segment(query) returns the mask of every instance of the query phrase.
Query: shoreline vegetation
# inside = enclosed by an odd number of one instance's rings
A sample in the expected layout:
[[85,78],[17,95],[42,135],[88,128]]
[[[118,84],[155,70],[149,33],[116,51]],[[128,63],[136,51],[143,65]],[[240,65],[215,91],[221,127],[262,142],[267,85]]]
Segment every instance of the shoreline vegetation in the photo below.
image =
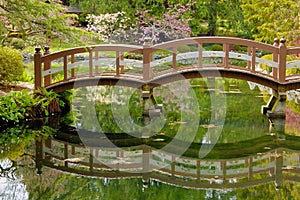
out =
[[42,89],[33,92],[28,90],[22,90],[16,91],[12,90],[7,93],[3,96],[0,97],[0,128],[13,126],[17,124],[23,123],[32,120],[36,120],[47,117],[52,115],[61,114],[64,106],[65,102],[59,99],[59,95],[51,91],[47,91],[46,89]]

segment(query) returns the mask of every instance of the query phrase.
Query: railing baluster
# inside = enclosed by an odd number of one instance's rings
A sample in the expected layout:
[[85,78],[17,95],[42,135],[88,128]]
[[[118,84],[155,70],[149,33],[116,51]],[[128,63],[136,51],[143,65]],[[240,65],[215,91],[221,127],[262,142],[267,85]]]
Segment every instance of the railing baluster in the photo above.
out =
[[251,156],[247,159],[249,159],[249,161],[248,164],[249,162],[248,167],[248,180],[252,180],[253,176],[253,156]]
[[251,47],[252,54],[251,67],[251,71],[254,72],[255,72],[256,60],[256,47]]
[[201,181],[201,177],[200,179],[201,175],[201,163],[200,159],[197,159],[196,165],[198,166],[196,166],[197,172],[197,180],[200,181]]
[[[251,56],[252,54],[252,47],[248,46],[248,56]],[[247,61],[247,66],[248,70],[251,70],[251,61]]]
[[223,180],[224,182],[227,178],[226,179],[227,173],[227,161],[226,160],[222,160],[220,164],[221,165],[221,169],[223,173],[222,176],[223,176]]
[[64,80],[65,82],[68,78],[68,68],[67,70],[68,61],[67,56],[64,56],[63,71],[64,69]]
[[68,161],[65,160],[68,159],[68,144],[66,143],[64,143],[64,160],[65,158],[64,165],[66,167],[68,167]]
[[93,172],[94,159],[92,158],[94,158],[93,153],[93,148],[90,148],[89,161],[89,171],[92,172]]
[[173,48],[172,49],[172,66],[174,70],[176,70],[176,66],[177,62],[176,63],[177,52],[177,48],[175,47]]
[[202,43],[198,43],[198,67],[201,68],[203,67],[202,59],[203,57],[203,48]]
[[223,59],[223,64],[225,68],[229,68],[229,44],[225,43],[223,45],[223,50],[225,53],[225,57]]
[[172,155],[171,158],[172,162],[171,163],[171,175],[174,176],[176,175],[176,159],[175,155]]
[[[97,50],[95,53],[95,60],[98,61],[99,57],[99,53]],[[95,73],[98,74],[99,72],[99,67],[97,64],[95,67]]]
[[71,147],[71,154],[74,155],[76,154],[75,146],[73,144]]
[[93,76],[93,53],[90,49],[89,54],[89,76]]
[[[123,64],[119,66],[122,68],[121,69],[120,73],[122,74],[126,73],[124,71],[124,64]],[[120,60],[123,61],[124,61],[124,52],[120,52],[121,56],[120,54]]]
[[118,51],[116,51],[116,76],[120,76],[120,52]]
[[[71,77],[74,78],[75,78],[75,71],[73,67],[71,70]],[[71,56],[71,63],[74,63],[75,61],[75,57],[73,53]]]

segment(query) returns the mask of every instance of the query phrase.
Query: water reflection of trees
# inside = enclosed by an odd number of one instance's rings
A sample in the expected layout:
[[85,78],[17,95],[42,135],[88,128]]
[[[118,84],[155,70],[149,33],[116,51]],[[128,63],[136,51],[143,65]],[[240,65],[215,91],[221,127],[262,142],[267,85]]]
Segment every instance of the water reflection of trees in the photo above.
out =
[[[225,89],[208,92],[207,88],[206,81],[201,79],[192,79],[191,86],[196,95],[198,100],[197,104],[200,111],[199,118],[199,127],[193,142],[203,142],[203,136],[207,133],[209,129],[214,129],[218,124],[218,120],[212,121],[212,110],[215,109],[214,114],[219,110],[221,106],[216,105],[212,109],[211,101],[211,92],[217,97],[222,93],[226,93],[226,117],[221,136],[218,142],[231,142],[258,137],[264,135],[268,132],[267,120],[265,116],[261,115],[261,106],[265,104],[263,98],[257,97],[261,94],[258,88],[250,90],[246,81],[239,81],[228,79],[221,79],[216,81],[216,87],[218,87],[218,81],[225,85]],[[142,115],[143,109],[142,105],[141,90],[136,90],[133,94],[131,88],[118,88],[117,90],[121,90],[119,97],[111,98],[113,90],[116,90],[113,86],[103,86],[98,88],[86,89],[80,89],[76,91],[77,102],[81,104],[74,111],[75,115],[79,116],[76,122],[79,128],[93,131],[99,131],[95,125],[94,116],[90,115],[91,110],[91,106],[95,108],[97,115],[97,120],[103,132],[114,133],[120,133],[124,132],[119,127],[115,117],[112,112],[113,102],[122,104],[122,99],[126,99],[130,98],[130,112],[133,122],[141,126],[143,125],[143,120]],[[193,108],[187,108],[182,110],[182,105],[189,97],[176,98],[169,92],[167,87],[157,87],[154,91],[157,102],[163,104],[164,115],[163,117],[166,121],[164,127],[157,132],[172,137],[177,133],[179,127],[183,124],[182,118],[183,112],[187,115],[193,115]],[[118,107],[118,111],[120,115],[125,112],[122,107]],[[125,95],[132,93],[132,95],[128,96]],[[188,129],[189,125],[184,128]]]

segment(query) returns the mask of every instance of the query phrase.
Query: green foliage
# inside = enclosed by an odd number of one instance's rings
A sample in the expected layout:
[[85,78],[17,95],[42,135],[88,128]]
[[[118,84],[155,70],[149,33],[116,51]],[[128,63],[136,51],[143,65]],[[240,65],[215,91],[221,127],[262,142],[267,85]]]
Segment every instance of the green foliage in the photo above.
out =
[[16,160],[22,156],[25,152],[27,146],[30,142],[35,140],[35,138],[40,136],[49,137],[53,135],[55,131],[55,129],[45,126],[42,127],[38,130],[33,130],[29,127],[25,125],[17,125],[13,127],[10,127],[0,132],[0,144],[2,144],[0,147],[0,160],[6,158],[10,159],[11,160]]
[[19,50],[23,50],[25,47],[25,43],[23,39],[17,38],[12,38],[12,40],[10,42],[10,46],[14,48]]
[[7,123],[12,122],[19,122],[25,119],[31,118],[30,119],[49,115],[49,113],[54,113],[57,109],[59,103],[57,99],[56,100],[57,95],[53,92],[49,92],[45,90],[41,90],[34,94],[29,93],[26,89],[21,91],[12,91],[4,96],[0,97],[0,121]]
[[244,46],[236,45],[238,44],[233,44],[233,46],[235,50],[235,51],[242,52],[247,52],[248,51],[248,47]]
[[183,46],[178,46],[177,51],[181,53],[189,52],[191,50],[189,46],[187,45],[181,45]]
[[14,82],[20,80],[22,76],[24,71],[22,53],[17,50],[6,47],[0,47],[0,83],[6,85]]
[[[206,35],[217,35],[219,27],[223,26],[223,34],[228,34],[228,32],[233,32],[237,35],[248,35],[247,31],[249,30],[245,25],[242,11],[240,8],[240,1],[236,0],[230,0],[226,1],[218,0],[166,0],[152,1],[132,0],[128,1],[114,0],[101,0],[97,1],[91,0],[83,0],[79,1],[79,5],[85,14],[93,14],[97,15],[107,13],[126,12],[127,16],[132,19],[133,25],[136,21],[136,10],[144,11],[148,10],[150,18],[154,16],[159,19],[162,19],[167,10],[178,3],[184,7],[189,4],[196,2],[192,7],[192,12],[186,12],[183,19],[192,19],[189,23],[193,36]],[[78,1],[74,0],[70,2],[74,5],[76,5]],[[218,23],[218,21],[224,21],[227,23]]]
[[265,1],[257,0],[242,0],[241,3],[242,3],[241,7],[243,11],[244,15],[245,21],[251,29],[254,38],[259,41],[266,42],[272,44],[274,39],[283,37],[287,39],[289,43],[293,42],[298,36],[300,31],[299,17],[299,13],[300,5],[298,1],[288,0],[283,0],[279,1],[275,0],[269,0]]
[[222,51],[223,49],[222,45],[218,44],[215,44],[211,46],[211,50],[214,51]]
[[37,0],[24,0],[20,1],[12,0],[6,0],[4,1],[0,1],[0,8],[1,10],[0,15],[1,19],[0,24],[0,32],[1,30],[0,41],[0,45],[7,45],[12,38],[20,38],[13,43],[19,47],[23,47],[23,44],[21,44],[20,39],[23,39],[27,45],[44,45],[48,43],[50,38],[60,38],[65,41],[74,40],[83,43],[80,39],[82,34],[82,30],[69,26],[68,21],[76,20],[77,16],[75,15],[65,14],[65,10],[59,2],[55,1],[48,2]]

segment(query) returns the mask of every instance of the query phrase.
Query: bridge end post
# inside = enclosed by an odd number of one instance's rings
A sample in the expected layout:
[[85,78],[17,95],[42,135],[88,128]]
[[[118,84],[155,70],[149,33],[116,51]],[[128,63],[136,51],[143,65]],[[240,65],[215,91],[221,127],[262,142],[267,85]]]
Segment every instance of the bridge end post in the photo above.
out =
[[280,45],[278,39],[274,39],[274,46],[279,46],[279,51],[277,55],[277,53],[273,53],[273,61],[278,62],[279,69],[274,69],[273,67],[273,75],[274,79],[278,80],[280,84],[276,90],[273,90],[272,95],[267,105],[262,107],[262,113],[268,116],[270,123],[270,131],[273,132],[280,133],[284,133],[285,126],[286,108],[286,88],[282,85],[285,81],[286,77],[286,62],[287,48],[285,45],[285,39],[281,38],[283,39],[280,39]]
[[286,40],[283,38],[280,39],[279,51],[279,55],[278,59],[279,65],[279,81],[280,83],[284,83],[285,82],[286,74],[286,60],[287,52],[287,48],[285,44]]
[[42,63],[41,61],[42,55],[40,51],[41,51],[41,47],[37,47],[35,48],[34,61],[34,86],[35,90],[36,90],[42,87]]
[[[44,77],[44,85],[47,86],[51,84],[51,75],[48,75]],[[50,69],[51,67],[51,62],[45,62],[44,65],[44,69],[45,71]],[[49,55],[50,53],[50,47],[48,46],[44,46],[44,51],[45,49],[44,56],[46,55]]]

